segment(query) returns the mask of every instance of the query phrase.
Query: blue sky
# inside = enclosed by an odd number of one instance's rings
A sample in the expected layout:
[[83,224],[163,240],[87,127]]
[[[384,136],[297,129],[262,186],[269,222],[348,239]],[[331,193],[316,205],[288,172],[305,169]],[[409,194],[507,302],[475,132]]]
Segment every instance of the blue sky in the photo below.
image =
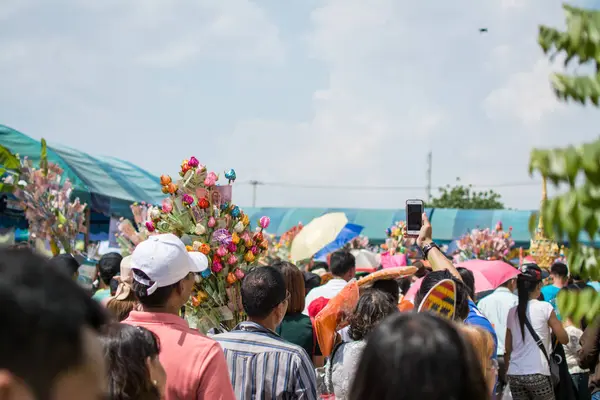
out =
[[[156,174],[176,172],[181,160],[193,155],[218,172],[235,167],[239,180],[234,189],[234,199],[242,205],[250,205],[252,189],[242,182],[252,180],[318,185],[403,186],[417,189],[385,192],[381,191],[321,190],[264,186],[258,190],[259,206],[403,207],[405,199],[425,196],[427,151],[433,150],[433,186],[452,183],[457,176],[464,182],[485,186],[529,182],[527,168],[530,149],[592,140],[597,137],[600,111],[558,103],[549,88],[548,75],[559,67],[550,65],[536,44],[537,24],[563,26],[561,2],[553,0],[457,0],[453,2],[393,0],[190,0],[183,2],[164,0],[2,0],[0,8],[0,122],[34,137],[70,146],[92,154],[112,155],[132,161]],[[497,188],[511,208],[537,208],[541,188],[534,185]],[[596,6],[600,2],[580,1],[575,3]],[[488,27],[488,34],[479,34],[480,27]]]

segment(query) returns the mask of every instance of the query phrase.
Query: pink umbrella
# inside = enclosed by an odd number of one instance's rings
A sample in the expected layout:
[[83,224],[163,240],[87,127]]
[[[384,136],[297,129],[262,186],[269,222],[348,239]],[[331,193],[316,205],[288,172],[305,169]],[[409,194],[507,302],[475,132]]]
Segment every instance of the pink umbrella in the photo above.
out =
[[507,281],[516,277],[519,273],[518,269],[503,261],[499,260],[490,261],[484,260],[471,260],[458,264],[457,267],[464,267],[474,272],[477,271],[481,272],[484,277],[493,285],[492,289],[496,288]]
[[[485,276],[481,271],[472,270],[475,280],[475,292],[478,293],[487,291],[495,289],[498,286],[494,286]],[[407,300],[413,301],[416,294],[420,288],[423,278],[420,278],[412,284],[410,288],[405,297],[406,301]]]

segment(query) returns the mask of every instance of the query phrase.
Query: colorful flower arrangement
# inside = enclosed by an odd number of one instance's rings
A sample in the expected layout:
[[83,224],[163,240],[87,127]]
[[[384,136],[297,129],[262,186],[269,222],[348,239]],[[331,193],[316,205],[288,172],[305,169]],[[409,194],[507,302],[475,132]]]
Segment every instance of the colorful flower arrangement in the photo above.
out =
[[381,247],[384,251],[388,252],[392,255],[399,253],[407,253],[410,247],[408,240],[404,235],[406,229],[406,225],[405,221],[397,221],[395,224],[386,230],[386,234],[387,238],[385,243]]
[[344,246],[345,249],[350,250],[355,250],[369,249],[370,247],[369,238],[365,236],[361,235],[353,239]]
[[[265,255],[263,262],[264,264],[269,265],[279,261],[291,261],[290,255],[291,245],[294,239],[303,228],[303,223],[299,223],[287,231],[277,240],[275,236],[272,234],[268,251]],[[300,268],[310,260],[305,260],[294,264]]]
[[257,259],[270,247],[263,232],[269,225],[270,221],[268,217],[259,218],[259,231],[252,232],[249,217],[236,205],[231,202],[231,185],[236,179],[236,172],[232,169],[224,173],[229,185],[218,186],[219,176],[214,172],[210,172],[193,156],[181,163],[180,178],[176,183],[167,174],[160,177],[163,193],[170,195],[163,202],[159,211],[150,213],[150,220],[145,224],[148,232],[172,233],[180,237],[186,243],[188,251],[196,251],[205,254],[209,261],[209,267],[203,271],[196,284],[195,291],[187,305],[186,317],[190,324],[205,332],[212,328],[229,330],[245,319],[240,294],[240,282],[249,267],[256,264]]
[[471,232],[464,235],[457,241],[459,252],[454,257],[456,262],[460,262],[472,259],[491,260],[500,260],[506,258],[515,244],[512,238],[512,226],[508,231],[504,231],[502,223],[499,221],[494,230],[488,228],[484,229],[473,229]]
[[73,189],[71,182],[67,179],[62,183],[62,175],[64,171],[56,164],[47,162],[43,156],[40,168],[34,168],[32,161],[25,157],[21,160],[20,165],[15,175],[9,175],[3,179],[5,185],[14,185],[14,194],[25,212],[31,239],[39,239],[49,241],[53,255],[59,254],[62,250],[67,253],[72,253],[75,249],[76,236],[81,232],[85,232],[85,212],[86,204],[80,202],[79,198],[71,201]]
[[130,255],[138,244],[146,239],[156,233],[148,230],[147,224],[152,224],[153,219],[159,217],[160,209],[151,205],[141,202],[143,203],[135,203],[130,206],[133,216],[134,222],[121,218],[118,227],[118,232],[116,236],[117,241],[121,249],[121,253],[123,256]]

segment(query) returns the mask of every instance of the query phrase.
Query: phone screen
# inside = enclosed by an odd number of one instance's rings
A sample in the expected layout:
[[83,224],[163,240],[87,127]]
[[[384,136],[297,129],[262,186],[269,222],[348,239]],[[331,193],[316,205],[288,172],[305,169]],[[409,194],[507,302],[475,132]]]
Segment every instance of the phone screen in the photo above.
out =
[[407,204],[407,231],[420,231],[422,224],[422,218],[423,208],[422,204]]

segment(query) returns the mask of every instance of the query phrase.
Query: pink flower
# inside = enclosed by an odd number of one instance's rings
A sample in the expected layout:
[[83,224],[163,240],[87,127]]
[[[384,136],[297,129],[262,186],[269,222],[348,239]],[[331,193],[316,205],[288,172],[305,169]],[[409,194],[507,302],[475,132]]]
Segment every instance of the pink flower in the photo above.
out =
[[245,275],[243,271],[241,269],[237,269],[234,273],[237,279],[239,280],[243,279]]
[[183,194],[182,198],[182,202],[186,205],[191,205],[194,203],[194,199],[191,195],[187,194]]
[[236,244],[232,242],[230,243],[229,244],[227,248],[228,251],[232,253],[236,252],[237,248]]
[[260,218],[259,223],[260,227],[263,229],[269,228],[268,227],[270,223],[270,219],[268,216],[264,216]]
[[209,172],[206,177],[204,182],[205,186],[210,187],[215,185],[218,179],[217,175],[213,172]]
[[169,199],[165,199],[162,203],[162,211],[165,213],[169,213],[172,211],[173,207],[173,206],[170,200]]
[[252,246],[251,251],[254,255],[257,255],[259,251],[258,247],[256,246]]
[[227,254],[227,250],[224,246],[220,246],[217,250],[216,253],[219,257],[223,257]]
[[227,262],[229,265],[233,265],[237,263],[238,260],[236,256],[232,254],[228,257]]
[[218,261],[214,261],[211,268],[214,273],[218,273],[223,270],[223,265]]
[[149,232],[153,232],[155,231],[155,227],[153,222],[151,221],[147,221],[145,224],[147,229]]
[[211,216],[208,221],[208,223],[207,223],[210,228],[213,228],[216,224],[216,220],[215,218]]
[[188,161],[188,165],[191,167],[197,167],[199,166],[199,162],[193,155]]

